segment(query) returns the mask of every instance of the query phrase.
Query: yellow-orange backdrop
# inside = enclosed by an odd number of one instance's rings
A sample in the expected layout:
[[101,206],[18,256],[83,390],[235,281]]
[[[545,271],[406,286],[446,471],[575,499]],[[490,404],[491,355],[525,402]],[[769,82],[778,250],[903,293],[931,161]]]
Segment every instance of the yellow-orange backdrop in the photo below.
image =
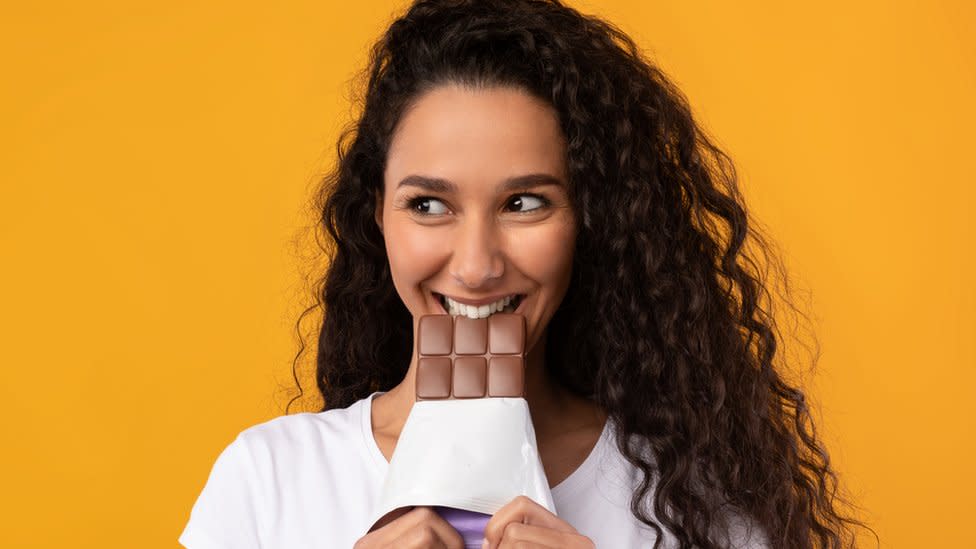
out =
[[[12,2],[1,21],[0,151],[0,341],[4,547],[173,547],[218,452],[242,429],[282,413],[296,345],[292,328],[300,309],[303,203],[316,179],[332,162],[337,134],[349,111],[346,82],[365,61],[365,49],[403,2],[154,2]],[[976,43],[971,2],[826,2],[787,6],[764,3],[589,1],[571,5],[609,18],[631,34],[686,92],[699,119],[735,159],[752,210],[783,248],[795,279],[812,292],[809,306],[824,353],[808,387],[821,412],[819,423],[842,479],[887,547],[971,547],[970,498],[976,487],[967,466],[974,452],[976,307],[974,303],[972,127],[976,127]]]

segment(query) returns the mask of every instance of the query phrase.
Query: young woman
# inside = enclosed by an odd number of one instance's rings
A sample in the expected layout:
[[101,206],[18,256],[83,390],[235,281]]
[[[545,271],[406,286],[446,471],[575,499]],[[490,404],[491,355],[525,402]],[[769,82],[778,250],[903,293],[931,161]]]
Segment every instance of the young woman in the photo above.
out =
[[515,305],[527,322],[526,396],[557,514],[524,497],[515,499],[491,518],[485,534],[490,547],[666,547],[835,548],[854,544],[850,527],[858,523],[835,510],[837,486],[826,452],[815,436],[803,393],[785,381],[774,361],[779,340],[764,277],[746,248],[750,242],[768,258],[767,246],[748,221],[731,164],[696,125],[681,94],[616,27],[551,0],[434,0],[417,2],[391,26],[372,51],[361,119],[341,140],[338,169],[323,183],[321,224],[334,243],[319,295],[324,314],[318,342],[317,383],[325,404],[319,413],[284,416],[246,430],[220,455],[181,539],[189,549],[264,547],[461,547],[461,537],[431,508],[416,507],[366,535],[366,522],[414,399],[413,337],[419,317],[426,314],[486,315]]

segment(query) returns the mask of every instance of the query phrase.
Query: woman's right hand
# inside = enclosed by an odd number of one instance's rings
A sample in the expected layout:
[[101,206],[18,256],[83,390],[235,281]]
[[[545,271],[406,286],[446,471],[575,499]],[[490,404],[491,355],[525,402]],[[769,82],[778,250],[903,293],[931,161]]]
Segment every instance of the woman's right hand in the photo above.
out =
[[355,543],[354,549],[402,548],[407,549],[464,549],[463,537],[448,522],[429,507],[412,507],[399,510],[379,521],[382,526],[370,532]]

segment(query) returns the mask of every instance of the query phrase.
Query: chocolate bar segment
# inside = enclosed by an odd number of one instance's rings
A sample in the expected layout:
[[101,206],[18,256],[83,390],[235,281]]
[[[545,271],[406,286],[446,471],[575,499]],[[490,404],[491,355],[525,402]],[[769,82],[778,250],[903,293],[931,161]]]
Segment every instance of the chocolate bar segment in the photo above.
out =
[[493,356],[490,363],[488,384],[490,397],[512,397],[523,396],[524,388],[524,370],[522,358],[513,356]]
[[418,340],[418,351],[420,355],[433,355],[438,356],[451,354],[452,348],[452,337],[453,325],[450,315],[425,315],[420,320],[418,329],[424,336]]
[[496,313],[486,318],[472,319],[463,315],[424,315],[418,322],[417,344],[418,364],[416,387],[416,400],[481,398],[494,397],[524,397],[524,373],[525,319],[522,315],[513,313]]
[[454,345],[456,354],[473,355],[483,355],[487,352],[488,332],[488,319],[472,319],[462,315],[454,317]]
[[455,359],[453,375],[453,395],[457,398],[481,398],[486,395],[487,387],[487,364],[484,356],[460,356]]
[[451,395],[452,375],[452,368],[451,359],[444,357],[426,357],[420,359],[418,363],[417,382],[417,396],[425,398],[447,398]]
[[523,355],[525,340],[524,316],[513,314],[497,314],[489,317],[489,338],[491,343],[490,354],[500,354]]

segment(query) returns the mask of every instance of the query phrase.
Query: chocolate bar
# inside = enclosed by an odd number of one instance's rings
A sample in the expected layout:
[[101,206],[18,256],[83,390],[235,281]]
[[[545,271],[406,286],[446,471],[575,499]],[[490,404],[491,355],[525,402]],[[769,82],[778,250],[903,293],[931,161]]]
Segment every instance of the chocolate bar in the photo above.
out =
[[430,400],[505,397],[524,397],[524,350],[526,335],[524,315],[512,313],[496,313],[486,318],[472,319],[463,315],[454,316],[447,314],[424,315],[419,320],[417,334],[418,365],[416,383],[416,400]]

